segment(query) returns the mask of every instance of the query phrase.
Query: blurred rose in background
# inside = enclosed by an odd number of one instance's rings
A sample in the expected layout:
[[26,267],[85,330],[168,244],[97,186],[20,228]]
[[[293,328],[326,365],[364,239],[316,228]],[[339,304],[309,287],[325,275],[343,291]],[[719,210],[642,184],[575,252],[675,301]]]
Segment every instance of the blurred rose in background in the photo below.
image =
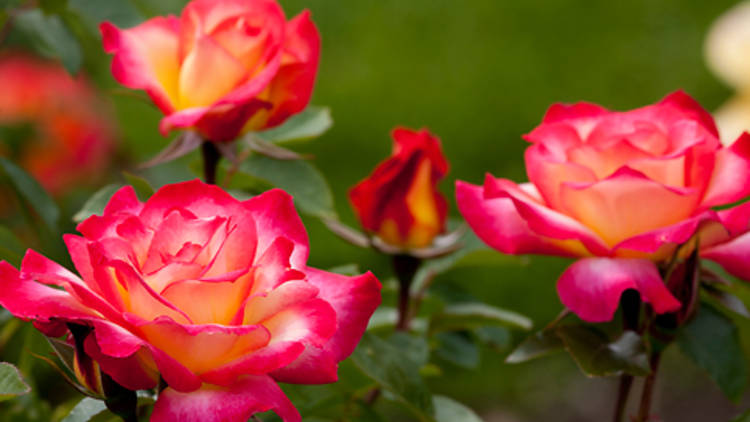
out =
[[721,134],[722,141],[726,144],[733,142],[742,132],[750,129],[750,0],[738,4],[716,19],[706,38],[705,53],[708,66],[714,74],[735,91],[735,95],[728,100],[716,110],[715,115],[716,122]]
[[0,137],[0,155],[12,159],[33,175],[45,189],[55,196],[60,196],[75,185],[90,185],[98,179],[103,170],[107,168],[114,145],[114,135],[113,126],[104,106],[94,90],[83,77],[71,77],[61,65],[23,54],[8,53],[0,56]]

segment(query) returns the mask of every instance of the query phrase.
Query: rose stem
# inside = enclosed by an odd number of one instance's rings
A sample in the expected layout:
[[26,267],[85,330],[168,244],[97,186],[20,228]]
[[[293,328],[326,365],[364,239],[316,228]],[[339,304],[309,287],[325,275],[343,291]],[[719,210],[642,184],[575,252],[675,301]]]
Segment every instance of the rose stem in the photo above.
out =
[[216,174],[218,165],[221,155],[214,143],[210,141],[204,141],[201,148],[204,166],[204,181],[209,184],[216,184]]
[[638,417],[634,420],[637,422],[645,422],[649,421],[652,398],[654,390],[655,381],[659,366],[661,354],[660,352],[655,352],[651,357],[650,362],[652,371],[645,380],[640,403]]
[[410,290],[413,280],[418,268],[421,263],[420,259],[411,255],[403,254],[398,254],[393,256],[392,262],[394,271],[399,283],[398,321],[397,319],[396,331],[408,331],[410,322]]
[[[623,326],[624,330],[629,330],[639,332],[639,325],[641,302],[640,295],[636,292],[632,290],[627,290],[622,294],[620,302],[622,310],[623,322]],[[631,374],[622,374],[620,378],[613,422],[623,422],[627,403],[634,378]]]

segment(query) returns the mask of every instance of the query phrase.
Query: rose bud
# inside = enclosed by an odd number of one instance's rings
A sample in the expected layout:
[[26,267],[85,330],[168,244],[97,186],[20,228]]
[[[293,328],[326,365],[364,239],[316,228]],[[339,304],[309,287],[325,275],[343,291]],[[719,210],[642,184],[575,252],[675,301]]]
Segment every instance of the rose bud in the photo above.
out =
[[370,175],[350,190],[349,197],[358,218],[364,229],[391,245],[406,249],[423,248],[431,245],[435,237],[444,231],[448,204],[443,196],[437,189],[437,183],[446,175],[449,166],[442,152],[439,139],[424,129],[417,131],[397,127],[393,132],[394,145],[391,157],[380,163]]
[[143,204],[130,186],[122,188],[110,200],[101,216],[92,216],[77,226],[83,236],[67,235],[65,241],[79,276],[33,251],[26,253],[20,272],[5,262],[0,262],[0,304],[17,317],[34,320],[36,326],[49,335],[60,335],[72,326],[85,326],[93,330],[83,341],[84,350],[114,382],[130,390],[154,388],[161,378],[168,386],[160,390],[151,421],[204,421],[245,422],[253,413],[273,410],[285,421],[300,421],[300,415],[276,383],[315,384],[336,382],[338,363],[350,355],[365,331],[368,320],[380,302],[380,282],[370,273],[351,278],[306,266],[309,248],[306,232],[289,195],[278,188],[241,202],[218,187],[194,181],[164,186]]
[[160,125],[160,130],[165,135],[173,128],[193,128],[209,141],[231,141],[244,132],[261,130],[279,125],[290,116],[303,110],[310,100],[319,62],[320,38],[307,10],[287,22],[281,7],[274,0],[194,0],[187,4],[179,18],[173,16],[153,18],[131,29],[122,30],[107,22],[101,25],[104,50],[113,54],[112,73],[116,80],[128,87],[145,90],[165,116]]
[[41,183],[43,187],[54,195],[61,195],[73,188],[97,179],[109,163],[114,144],[113,128],[107,114],[103,112],[102,103],[89,83],[82,77],[72,78],[60,64],[21,54],[0,56],[0,79],[3,83],[0,98],[0,126],[5,129],[0,136],[0,154],[18,163]]
[[584,320],[594,322],[611,320],[624,290],[633,288],[658,313],[673,312],[682,306],[665,285],[657,267],[673,257],[679,246],[685,244],[680,257],[688,257],[697,237],[700,256],[716,261],[735,275],[750,280],[750,271],[745,259],[750,253],[750,202],[716,212],[710,208],[730,204],[747,196],[750,191],[750,135],[744,134],[728,147],[722,146],[712,117],[691,98],[682,92],[675,92],[656,104],[625,112],[614,112],[594,104],[552,105],[540,126],[524,137],[531,144],[524,155],[530,183],[521,184],[487,175],[483,187],[459,181],[456,190],[459,209],[471,227],[484,242],[502,252],[512,254],[536,253],[582,258],[566,270],[559,279],[557,287],[562,303]]

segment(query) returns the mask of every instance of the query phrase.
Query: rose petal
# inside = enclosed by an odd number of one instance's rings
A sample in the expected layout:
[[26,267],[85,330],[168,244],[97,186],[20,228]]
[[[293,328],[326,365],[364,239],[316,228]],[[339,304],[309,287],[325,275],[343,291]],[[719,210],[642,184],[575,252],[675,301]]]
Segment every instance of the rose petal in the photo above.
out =
[[456,199],[459,210],[478,237],[491,247],[505,253],[512,254],[537,253],[564,256],[574,256],[579,254],[573,251],[585,253],[585,249],[581,243],[576,240],[576,245],[570,245],[566,248],[565,242],[540,236],[530,229],[528,224],[519,214],[510,198],[502,198],[484,199],[483,188],[461,181],[456,181]]
[[161,392],[155,405],[151,418],[152,422],[170,422],[174,421],[189,422],[245,422],[255,413],[272,410],[280,416],[284,422],[301,422],[301,417],[293,405],[274,381],[269,376],[246,376],[229,387],[219,387],[208,384],[204,384],[200,389],[189,393],[181,393],[171,388],[167,388]]
[[155,17],[131,29],[121,30],[107,21],[100,25],[105,52],[114,54],[112,65],[112,75],[121,83],[131,88],[145,89],[160,109],[166,114],[171,113],[178,103],[178,80],[179,70],[178,47],[178,35],[179,21],[174,17]]
[[608,258],[586,258],[576,262],[567,269],[558,280],[557,289],[562,303],[582,319],[589,322],[603,322],[611,320],[619,304],[621,294],[628,289],[633,289],[639,292],[643,301],[650,303],[657,313],[662,313],[676,311],[681,306],[665,286],[654,263],[650,260],[642,259]]

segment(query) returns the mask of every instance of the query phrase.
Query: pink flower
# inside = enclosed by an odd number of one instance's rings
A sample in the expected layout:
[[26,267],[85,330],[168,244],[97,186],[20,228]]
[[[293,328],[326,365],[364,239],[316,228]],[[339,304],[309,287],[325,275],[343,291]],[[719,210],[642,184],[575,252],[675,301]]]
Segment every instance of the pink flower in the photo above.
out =
[[437,235],[444,231],[447,211],[446,200],[437,188],[437,184],[448,171],[448,164],[442,152],[439,139],[424,129],[417,131],[401,128],[393,130],[394,147],[392,156],[378,165],[371,175],[352,188],[349,193],[350,200],[363,227],[368,231],[376,234],[383,240],[392,245],[407,248],[417,248],[429,246]]
[[478,236],[495,249],[512,254],[535,253],[586,258],[572,265],[560,278],[557,287],[562,302],[583,319],[592,322],[610,320],[616,310],[621,293],[628,288],[636,289],[658,313],[674,311],[681,305],[664,286],[656,266],[672,256],[677,246],[697,235],[702,256],[716,261],[738,276],[750,279],[750,268],[741,264],[750,253],[750,234],[746,234],[750,217],[750,203],[720,211],[710,209],[737,201],[750,193],[750,135],[744,134],[729,147],[722,147],[712,117],[686,94],[677,91],[656,104],[627,112],[613,112],[594,104],[552,105],[542,123],[524,138],[531,143],[525,155],[529,183],[520,184],[488,175],[482,187],[458,181],[457,196],[459,209]]
[[266,129],[281,124],[290,116],[303,110],[310,100],[318,66],[320,47],[320,38],[307,10],[287,22],[281,8],[275,0],[193,0],[185,7],[179,19],[173,16],[153,18],[134,28],[122,30],[107,22],[101,25],[104,49],[113,54],[112,73],[119,82],[131,88],[145,90],[165,115],[160,126],[163,135],[175,128],[193,128],[210,141],[230,141],[246,131]]
[[164,186],[144,203],[138,201],[132,188],[124,187],[111,198],[102,216],[92,216],[77,227],[83,236],[67,235],[65,241],[80,277],[33,251],[26,253],[20,272],[5,262],[0,263],[0,303],[17,317],[34,320],[36,326],[49,336],[65,335],[71,323],[92,329],[83,342],[85,350],[114,381],[131,390],[154,388],[161,377],[169,386],[160,393],[151,421],[243,421],[256,412],[273,410],[286,421],[300,421],[300,416],[276,382],[312,384],[335,382],[337,378],[337,363],[350,355],[364,332],[368,320],[380,302],[380,284],[370,272],[353,278],[307,267],[308,237],[287,193],[275,189],[241,203],[217,187],[194,181]]
[[30,129],[28,136],[21,139],[0,139],[0,154],[16,161],[39,181],[45,189],[56,195],[61,195],[75,186],[98,178],[109,164],[114,146],[114,130],[108,115],[101,110],[106,109],[88,82],[82,77],[73,79],[60,64],[21,54],[16,53],[0,57],[0,80],[2,84],[2,93],[0,97],[0,126],[17,127],[27,125]]

